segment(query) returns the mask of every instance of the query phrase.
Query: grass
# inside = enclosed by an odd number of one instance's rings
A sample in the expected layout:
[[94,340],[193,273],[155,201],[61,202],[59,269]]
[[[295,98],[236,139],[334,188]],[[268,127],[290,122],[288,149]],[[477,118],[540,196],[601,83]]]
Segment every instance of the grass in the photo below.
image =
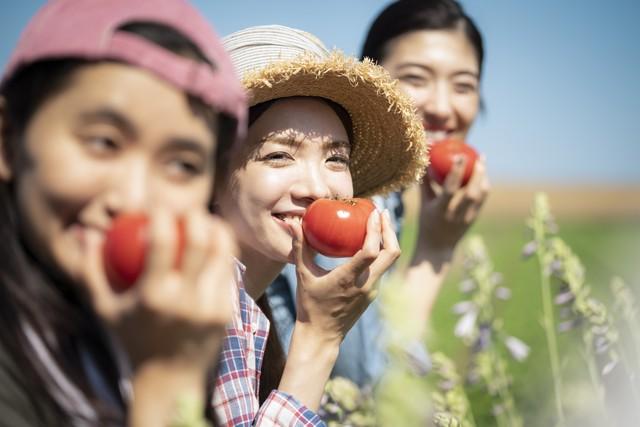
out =
[[[488,218],[478,222],[469,233],[481,235],[485,241],[496,270],[504,274],[504,284],[512,290],[512,298],[502,304],[499,314],[505,321],[505,330],[529,343],[532,350],[528,360],[521,363],[513,362],[511,368],[514,380],[513,388],[517,406],[523,415],[526,426],[550,426],[554,424],[553,388],[545,337],[541,324],[542,309],[539,272],[535,259],[523,261],[521,254],[522,248],[529,239],[525,227],[525,218],[505,221]],[[593,294],[607,304],[611,301],[609,286],[611,278],[616,275],[621,276],[632,288],[636,295],[640,295],[640,268],[636,261],[640,248],[640,222],[631,220],[605,221],[575,221],[558,217],[559,234],[572,248],[586,267],[587,281],[593,289]],[[561,370],[565,385],[563,401],[572,425],[603,425],[600,408],[588,400],[591,393],[585,366],[579,353],[581,337],[574,331],[559,334],[559,349],[561,356]],[[461,276],[461,269],[458,261],[451,272],[435,306],[432,320],[429,347],[432,351],[442,351],[454,359],[460,368],[466,365],[466,353],[463,344],[452,335],[456,319],[450,308],[462,298],[457,285]],[[479,426],[494,425],[483,393],[471,389],[470,397]]]

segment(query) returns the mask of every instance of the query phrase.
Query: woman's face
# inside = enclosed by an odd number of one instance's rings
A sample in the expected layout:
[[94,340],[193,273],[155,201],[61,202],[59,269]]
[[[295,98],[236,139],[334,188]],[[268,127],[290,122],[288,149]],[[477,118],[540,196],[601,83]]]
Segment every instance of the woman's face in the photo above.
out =
[[13,163],[3,158],[3,181],[13,181],[22,228],[32,249],[45,261],[73,279],[79,277],[83,262],[83,248],[87,229],[94,229],[104,234],[114,216],[125,211],[150,211],[162,207],[177,214],[193,209],[204,209],[210,200],[215,167],[214,158],[216,139],[206,122],[193,113],[183,92],[143,70],[121,64],[105,63],[82,67],[75,72],[66,88],[44,101],[28,123],[21,142],[19,160]]
[[421,30],[405,34],[390,41],[386,50],[388,52],[381,64],[389,71],[392,77],[399,79],[399,87],[412,98],[429,136],[436,139],[453,138],[465,139],[478,113],[479,107],[479,64],[473,47],[463,32],[458,30]]
[[353,187],[349,166],[350,146],[346,130],[337,115],[324,101],[313,98],[287,98],[276,101],[250,126],[244,151],[233,160],[229,179],[219,204],[224,217],[231,223],[239,242],[244,263],[249,263],[252,256],[259,260],[269,259],[281,263],[290,261],[292,242],[286,223],[300,222],[307,207],[317,198],[340,197],[353,197]]

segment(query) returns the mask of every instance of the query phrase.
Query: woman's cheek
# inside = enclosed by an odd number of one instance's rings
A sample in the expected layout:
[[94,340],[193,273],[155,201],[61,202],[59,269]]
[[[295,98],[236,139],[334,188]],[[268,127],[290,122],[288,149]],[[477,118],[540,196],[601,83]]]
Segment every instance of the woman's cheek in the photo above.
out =
[[332,192],[336,197],[341,198],[353,198],[353,182],[351,174],[348,170],[344,172],[339,173],[332,177],[332,181],[330,185]]
[[408,96],[414,105],[419,105],[423,101],[424,95],[424,90],[408,84],[400,82],[398,86],[399,89]]

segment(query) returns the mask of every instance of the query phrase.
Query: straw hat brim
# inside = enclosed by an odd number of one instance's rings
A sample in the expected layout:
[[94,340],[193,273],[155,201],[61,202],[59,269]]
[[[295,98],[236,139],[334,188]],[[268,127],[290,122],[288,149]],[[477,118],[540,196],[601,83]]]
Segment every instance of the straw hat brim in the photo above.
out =
[[251,106],[274,99],[298,96],[310,96],[327,98],[343,106],[348,112],[352,120],[353,136],[350,167],[353,180],[355,196],[364,197],[400,190],[420,181],[429,162],[427,144],[422,126],[409,99],[396,88],[396,84],[383,68],[366,59],[362,62],[334,50],[327,58],[320,59],[316,56],[303,55],[291,60],[273,62],[261,69],[244,74],[243,83],[249,94]]

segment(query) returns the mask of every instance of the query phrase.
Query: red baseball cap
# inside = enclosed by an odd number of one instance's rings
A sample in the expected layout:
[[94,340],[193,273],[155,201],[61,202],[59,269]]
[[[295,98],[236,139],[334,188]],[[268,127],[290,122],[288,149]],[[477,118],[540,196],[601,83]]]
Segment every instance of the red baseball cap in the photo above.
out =
[[[62,58],[82,58],[90,60],[111,59],[121,61],[144,69],[182,90],[197,97],[215,109],[236,119],[238,123],[238,134],[243,134],[246,118],[246,101],[244,91],[218,36],[208,22],[186,0],[51,0],[37,12],[25,28],[2,76],[2,85],[20,68],[35,61]],[[150,41],[130,32],[118,31],[119,27],[132,22],[151,22],[171,27],[193,42],[213,65],[198,62],[178,55]]]

